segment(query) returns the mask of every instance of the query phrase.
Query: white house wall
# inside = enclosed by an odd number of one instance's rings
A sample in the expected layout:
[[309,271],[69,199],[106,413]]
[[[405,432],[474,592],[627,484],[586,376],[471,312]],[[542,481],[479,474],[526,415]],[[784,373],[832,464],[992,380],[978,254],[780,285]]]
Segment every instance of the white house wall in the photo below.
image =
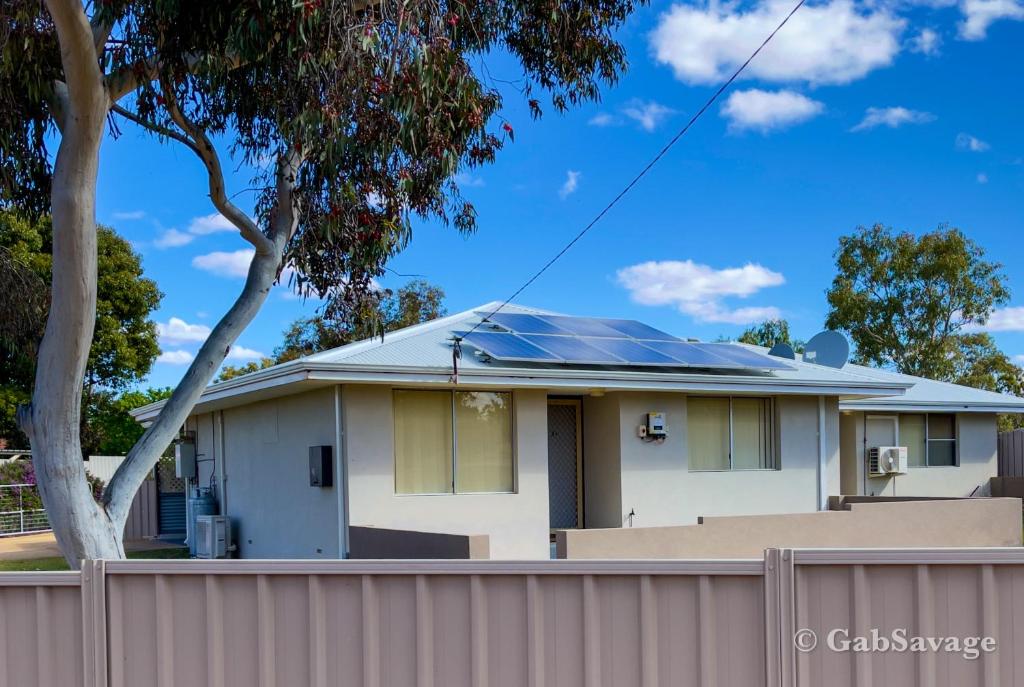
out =
[[354,526],[369,526],[464,534],[489,534],[491,558],[548,558],[550,553],[547,475],[547,415],[546,392],[539,390],[518,390],[514,392],[515,448],[517,459],[517,493],[502,494],[396,495],[394,483],[394,423],[391,388],[386,386],[345,385],[342,395],[345,435],[345,455],[348,463],[350,523]]
[[[622,516],[627,526],[631,511],[633,527],[693,524],[702,516],[765,514],[816,511],[818,507],[818,397],[779,397],[776,401],[779,470],[690,472],[687,465],[686,397],[681,394],[619,394],[622,479]],[[835,399],[826,399],[826,482],[830,494],[839,488],[838,406]],[[650,410],[666,413],[668,435],[664,443],[645,443],[636,436],[636,428]]]
[[[888,496],[941,496],[958,497],[967,496],[997,474],[997,415],[990,413],[958,413],[956,417],[956,431],[959,466],[911,467],[906,475],[891,477],[868,477],[866,494]],[[855,490],[847,490],[848,480],[844,480],[844,493],[863,494],[865,465],[864,448],[864,412],[858,411],[843,414],[843,455],[844,471],[856,471]]]
[[[202,461],[212,452],[215,459],[221,462],[225,483],[227,514],[231,517],[240,556],[246,558],[339,558],[338,474],[331,488],[309,487],[308,448],[317,445],[335,445],[333,389],[328,388],[229,409],[222,411],[223,435],[223,455],[218,454],[217,412],[194,417],[197,428],[197,450]],[[216,462],[200,462],[199,485],[206,487]],[[225,497],[222,493],[219,497],[223,507]]]

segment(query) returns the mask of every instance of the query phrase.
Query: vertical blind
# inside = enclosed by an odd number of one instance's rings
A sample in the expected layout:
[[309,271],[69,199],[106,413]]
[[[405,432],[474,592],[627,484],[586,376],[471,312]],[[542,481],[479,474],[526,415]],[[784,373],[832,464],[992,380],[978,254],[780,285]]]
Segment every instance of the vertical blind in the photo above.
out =
[[927,465],[926,456],[926,438],[925,415],[899,415],[899,444],[908,448],[908,466],[919,467]]
[[735,397],[687,397],[687,457],[690,470],[774,469],[774,441],[771,398]]
[[514,472],[512,430],[512,395],[506,392],[467,392],[396,390],[394,394],[395,446],[395,491],[401,494],[431,494],[479,492],[510,492],[514,490]]

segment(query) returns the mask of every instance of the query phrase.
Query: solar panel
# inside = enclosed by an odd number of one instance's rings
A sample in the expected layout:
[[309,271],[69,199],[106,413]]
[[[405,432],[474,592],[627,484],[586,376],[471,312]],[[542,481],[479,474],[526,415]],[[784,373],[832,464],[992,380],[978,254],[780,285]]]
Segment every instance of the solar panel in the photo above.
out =
[[745,366],[708,351],[698,348],[695,344],[684,342],[645,341],[645,346],[649,347],[660,353],[670,356],[686,366],[730,369],[746,367]]
[[580,339],[595,347],[606,351],[624,360],[628,363],[638,365],[660,365],[679,366],[679,361],[632,340],[628,339],[592,338],[584,337]]
[[584,339],[578,337],[528,334],[523,334],[522,338],[529,342],[550,352],[567,362],[582,364],[621,364],[628,361],[587,343]]
[[539,362],[562,362],[562,360],[551,353],[536,346],[513,334],[502,332],[485,332],[477,331],[469,333],[456,333],[457,336],[496,359],[516,361]]
[[601,319],[598,321],[624,335],[635,339],[644,340],[671,341],[680,341],[677,337],[672,336],[655,328],[635,320]]
[[[617,338],[623,338],[623,333],[604,324],[599,320],[591,318],[561,316],[541,315],[536,318],[552,325],[556,328],[563,330],[561,334],[566,332],[582,336]],[[547,332],[535,332],[539,333],[549,333]]]
[[699,343],[693,345],[703,350],[726,359],[743,367],[770,370],[793,370],[792,366],[778,359],[764,355],[735,344],[719,343]]
[[528,334],[568,334],[568,332],[538,316],[518,313],[504,313],[500,312],[488,316],[487,319],[515,333]]

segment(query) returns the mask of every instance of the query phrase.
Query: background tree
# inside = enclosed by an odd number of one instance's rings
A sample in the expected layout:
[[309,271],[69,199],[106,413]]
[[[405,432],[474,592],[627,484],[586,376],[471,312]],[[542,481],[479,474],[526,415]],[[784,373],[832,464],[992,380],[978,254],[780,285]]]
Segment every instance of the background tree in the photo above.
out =
[[770,348],[777,343],[786,343],[792,346],[797,353],[803,350],[803,341],[792,339],[788,322],[781,318],[777,318],[764,321],[745,330],[737,340],[744,343]]
[[98,443],[94,455],[125,455],[139,439],[144,431],[141,425],[131,416],[130,411],[155,402],[168,399],[173,391],[169,387],[124,391],[116,396],[107,393],[103,403],[98,403],[90,419],[90,425],[95,428]]
[[[514,128],[500,119],[501,94],[474,66],[495,50],[507,53],[523,67],[523,91],[534,117],[542,110],[531,89],[546,89],[556,110],[597,97],[599,82],[613,82],[625,66],[624,50],[611,36],[641,0],[582,0],[568,4],[520,1],[408,0],[401,2],[228,0],[206,4],[148,0],[10,0],[0,5],[0,202],[34,214],[49,209],[54,221],[53,280],[50,315],[39,350],[32,402],[19,413],[19,422],[30,438],[42,495],[62,553],[74,564],[82,558],[123,558],[121,533],[135,491],[179,429],[237,337],[257,313],[284,266],[293,267],[297,290],[328,299],[330,307],[350,307],[369,292],[387,260],[408,243],[411,215],[437,218],[467,233],[476,227],[476,210],[461,198],[454,179],[459,170],[491,162]],[[99,508],[92,502],[79,459],[80,402],[96,309],[96,232],[94,220],[99,148],[109,119],[132,122],[195,153],[207,171],[210,200],[255,250],[243,291],[208,337],[175,391],[109,483]],[[221,136],[239,161],[254,167],[255,211],[247,214],[229,199],[215,138]],[[58,141],[55,158],[46,146]]]
[[[943,226],[919,237],[877,225],[842,238],[836,256],[838,273],[827,295],[830,307],[825,326],[847,332],[854,344],[854,362],[892,368],[904,373],[1014,395],[1024,395],[1024,371],[998,348],[990,335],[975,330],[984,324],[994,308],[1008,302],[1010,294],[1000,264],[984,260],[984,250],[959,230]],[[1021,416],[1001,416],[1000,427],[1004,429],[1021,424]]]
[[265,358],[238,366],[223,366],[217,377],[218,382],[227,380],[322,351],[327,350],[442,317],[447,313],[443,305],[444,290],[423,280],[414,280],[395,291],[386,288],[376,291],[357,309],[334,309],[335,318],[328,318],[321,314],[295,320],[284,333],[284,342],[275,350],[273,358]]
[[829,309],[825,326],[847,332],[854,345],[854,356],[857,363],[893,368],[903,373],[949,381],[956,376],[956,358],[968,341],[964,336],[972,327],[983,325],[994,308],[1009,301],[1009,292],[999,264],[984,260],[984,250],[958,229],[945,227],[917,237],[909,233],[896,233],[880,224],[840,238],[840,246],[836,254],[837,274],[827,294]]
[[[156,328],[149,315],[159,306],[162,295],[154,282],[144,277],[140,258],[128,242],[110,228],[101,226],[97,231],[98,266],[96,323],[87,361],[82,399],[81,448],[84,455],[110,451],[101,447],[104,441],[104,427],[97,417],[109,415],[116,403],[117,394],[142,380],[149,372],[159,352]],[[26,448],[29,442],[16,426],[15,413],[18,404],[27,402],[31,396],[37,348],[45,326],[52,278],[52,226],[46,217],[31,222],[10,212],[0,212],[0,260],[7,260],[7,269],[0,270],[0,297],[3,301],[0,329],[0,399],[0,435],[11,447]]]

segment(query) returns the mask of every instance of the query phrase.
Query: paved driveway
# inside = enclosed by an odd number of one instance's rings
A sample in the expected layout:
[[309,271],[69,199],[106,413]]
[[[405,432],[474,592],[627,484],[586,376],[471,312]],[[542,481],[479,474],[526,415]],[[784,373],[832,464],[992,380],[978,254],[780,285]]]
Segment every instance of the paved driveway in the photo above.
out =
[[[0,559],[13,560],[23,560],[56,557],[62,557],[52,532],[45,532],[18,536],[0,537]],[[181,545],[158,540],[144,539],[125,542],[126,551],[138,551],[171,548],[177,548]]]

